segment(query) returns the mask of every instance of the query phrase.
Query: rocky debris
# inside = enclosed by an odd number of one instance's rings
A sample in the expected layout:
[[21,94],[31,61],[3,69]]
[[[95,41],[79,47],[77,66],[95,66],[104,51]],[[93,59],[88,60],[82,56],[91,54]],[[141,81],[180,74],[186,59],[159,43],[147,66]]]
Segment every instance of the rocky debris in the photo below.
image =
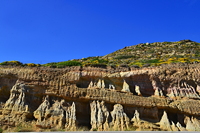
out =
[[120,91],[126,92],[130,92],[129,86],[124,79],[123,85],[123,89]]
[[100,102],[98,101],[94,101],[90,103],[91,115],[91,121],[90,121],[92,128],[91,127],[92,132],[94,129],[94,131],[96,130],[101,131],[105,131],[109,129],[109,113],[105,105],[104,101]]
[[115,130],[120,130],[122,131],[128,128],[129,128],[130,120],[128,116],[126,114],[123,109],[123,106],[119,104],[115,104],[114,107],[113,111],[111,113],[112,121],[112,125]]
[[137,94],[137,95],[141,96],[142,95],[140,91],[140,87],[136,85],[135,86],[135,91]]
[[34,116],[37,120],[36,126],[38,127],[45,128],[59,128],[57,129],[63,128],[65,127],[66,129],[71,130],[76,129],[76,118],[75,114],[76,112],[75,105],[73,102],[71,106],[67,107],[63,105],[65,101],[64,100],[58,101],[54,101],[54,103],[51,107],[48,97],[49,96],[47,96],[44,101],[38,108],[35,112],[34,110]]
[[164,110],[163,115],[159,123],[160,123],[160,128],[167,131],[172,131],[171,125],[166,112]]

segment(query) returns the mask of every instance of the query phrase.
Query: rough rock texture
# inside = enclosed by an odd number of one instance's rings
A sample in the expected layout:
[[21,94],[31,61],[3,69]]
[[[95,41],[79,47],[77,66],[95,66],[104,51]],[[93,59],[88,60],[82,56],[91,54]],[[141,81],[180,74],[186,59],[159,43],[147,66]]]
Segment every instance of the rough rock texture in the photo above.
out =
[[90,103],[91,113],[91,126],[92,126],[91,130],[97,130],[102,131],[106,130],[105,131],[109,129],[109,114],[110,114],[107,109],[103,101],[101,102],[98,101],[94,101]]
[[36,111],[34,111],[34,116],[37,120],[36,126],[44,128],[64,128],[64,127],[70,130],[72,130],[76,129],[76,111],[74,101],[71,106],[67,107],[69,106],[64,105],[64,100],[59,101],[55,101],[51,108],[51,106],[50,105],[48,96],[47,96],[42,104],[40,105]]
[[[175,64],[156,67],[142,68],[136,68],[120,67],[116,68],[78,67],[58,68],[28,67],[0,67],[0,120],[4,126],[12,128],[21,123],[31,123],[39,128],[61,128],[65,130],[75,130],[80,126],[86,126],[92,130],[110,130],[119,127],[115,130],[125,130],[131,126],[137,127],[137,130],[151,130],[194,131],[199,131],[200,115],[200,99],[199,95],[200,91],[200,64]],[[162,123],[167,123],[169,128],[165,129],[162,127]]]
[[135,87],[135,91],[137,94],[137,95],[141,96],[140,87],[136,85]]
[[124,79],[123,88],[121,91],[126,92],[130,92],[129,86],[126,82]]
[[[160,121],[160,127],[165,130],[170,131],[172,131],[172,128],[169,120],[166,112],[164,111],[163,115]],[[174,124],[171,125],[176,126]]]
[[140,120],[141,122],[139,115],[139,113],[136,109],[133,117],[131,120],[134,124],[139,124]]
[[189,118],[191,117],[186,117],[185,120],[186,126],[186,130],[189,131],[200,131],[200,120],[199,120],[196,118],[193,117]]
[[24,84],[17,81],[15,85],[14,85],[10,91],[10,95],[9,99],[8,99],[3,107],[2,111],[2,115],[6,117],[2,117],[1,121],[3,121],[8,124],[15,125],[21,122],[27,121],[28,116],[29,118],[30,113],[29,106],[26,99],[27,99],[26,92],[27,94],[27,89],[26,89]]
[[128,128],[129,128],[130,120],[128,116],[126,114],[123,109],[123,106],[119,104],[115,104],[114,107],[113,111],[111,112],[112,120],[112,125],[115,130],[120,130],[122,131]]

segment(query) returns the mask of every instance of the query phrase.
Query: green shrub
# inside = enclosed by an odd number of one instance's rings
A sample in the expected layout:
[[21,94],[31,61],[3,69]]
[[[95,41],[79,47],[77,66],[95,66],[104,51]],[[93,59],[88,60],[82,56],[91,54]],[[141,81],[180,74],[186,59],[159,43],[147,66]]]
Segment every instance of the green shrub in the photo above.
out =
[[135,56],[131,55],[121,55],[116,57],[114,58],[116,59],[124,59],[133,58]]
[[31,63],[26,63],[28,64],[24,64],[24,66],[35,67],[37,66],[37,64]]
[[14,66],[22,66],[24,64],[18,61],[6,61],[1,63],[0,64],[1,65]]
[[159,59],[152,59],[148,60],[141,60],[142,63],[149,63],[147,64],[156,63],[160,63]]
[[52,66],[56,66],[57,63],[56,62],[52,62],[50,63],[44,64],[41,66],[46,66],[51,67]]
[[67,66],[80,66],[83,64],[81,62],[77,61],[66,61],[62,62],[57,62],[59,63],[55,62],[49,63],[43,65],[43,66],[47,66],[51,68],[57,68],[55,67],[60,68],[65,68]]
[[72,66],[81,66],[81,63],[77,61],[63,61],[65,62],[60,62],[56,64],[57,67],[61,67]]
[[88,66],[95,67],[106,68],[107,66],[107,65],[102,63],[98,63],[92,64],[93,63],[90,63],[83,65],[87,67]]

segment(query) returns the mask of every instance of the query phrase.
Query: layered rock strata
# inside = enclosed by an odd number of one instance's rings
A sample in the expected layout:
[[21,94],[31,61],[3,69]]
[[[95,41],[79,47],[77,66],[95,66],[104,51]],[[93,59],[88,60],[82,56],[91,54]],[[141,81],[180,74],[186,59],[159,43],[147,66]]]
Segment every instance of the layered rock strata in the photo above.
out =
[[0,67],[0,100],[1,104],[0,117],[2,123],[5,127],[14,127],[21,123],[31,123],[38,128],[49,128],[71,130],[76,130],[80,126],[86,126],[91,130],[97,130],[101,131],[110,130],[125,130],[134,127],[138,130],[157,130],[180,131],[199,131],[200,115],[200,99],[199,101],[200,83],[199,64],[176,64],[157,67],[141,68],[140,69],[123,67],[113,68],[79,67],[72,67],[60,69],[56,68],[30,67]]

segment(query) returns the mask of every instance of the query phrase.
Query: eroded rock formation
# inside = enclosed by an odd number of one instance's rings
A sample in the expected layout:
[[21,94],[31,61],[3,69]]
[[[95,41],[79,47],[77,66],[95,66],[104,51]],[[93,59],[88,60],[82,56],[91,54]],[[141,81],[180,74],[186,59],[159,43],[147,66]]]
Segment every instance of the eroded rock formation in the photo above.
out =
[[[170,131],[172,131],[172,128],[169,120],[166,112],[164,111],[163,115],[160,121],[160,127],[165,130]],[[171,125],[176,126],[174,124]]]
[[35,112],[34,110],[34,116],[37,120],[36,126],[43,128],[56,128],[60,129],[61,128],[65,128],[68,130],[75,130],[76,128],[76,110],[74,102],[73,102],[71,106],[67,105],[69,106],[64,105],[66,101],[62,100],[59,102],[60,101],[55,101],[52,106],[50,104],[48,96],[47,96],[44,101],[38,108]]
[[120,91],[126,92],[130,92],[129,86],[124,79],[123,85],[123,89]]
[[110,115],[104,103],[104,101],[100,102],[98,101],[94,101],[90,103],[91,113],[91,120],[90,122],[92,127],[91,130],[96,130],[105,131],[109,129],[109,115]]
[[128,116],[126,114],[123,109],[123,106],[119,104],[115,104],[114,107],[113,111],[111,112],[112,120],[112,125],[115,131],[116,130],[120,130],[122,131],[128,128],[129,128],[130,120]]
[[25,84],[21,83],[18,80],[15,85],[14,85],[10,91],[10,96],[8,100],[6,102],[2,110],[2,114],[6,117],[3,117],[0,119],[6,123],[8,123],[14,125],[18,124],[18,123],[26,121],[28,116],[30,115],[29,106],[26,99],[27,99],[26,97],[27,89],[25,88]]
[[37,128],[44,128],[70,130],[77,130],[80,126],[85,126],[92,130],[97,130],[101,131],[110,130],[124,130],[129,129],[133,126],[137,130],[148,130],[153,131],[157,130],[180,131],[199,131],[200,119],[200,99],[199,95],[200,91],[200,64],[190,64],[186,65],[176,64],[157,67],[141,68],[127,68],[123,67],[115,68],[77,67],[60,68],[26,67],[0,67],[0,100],[1,104],[0,115],[0,120],[5,129],[12,128],[21,123],[25,124],[30,123]]

